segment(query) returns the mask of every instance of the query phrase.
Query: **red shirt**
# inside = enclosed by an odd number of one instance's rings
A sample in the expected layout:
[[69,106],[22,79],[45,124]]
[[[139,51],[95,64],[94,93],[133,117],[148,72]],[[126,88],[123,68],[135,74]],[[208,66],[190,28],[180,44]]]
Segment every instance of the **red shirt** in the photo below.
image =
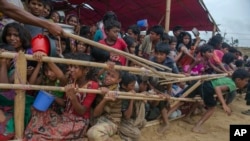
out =
[[[115,43],[116,44],[111,45],[107,44],[106,40],[104,39],[99,41],[99,43],[110,46],[111,47],[122,51],[126,51],[125,50],[127,47],[127,45],[123,39],[119,38],[118,38]],[[114,53],[110,53],[110,59],[112,60],[119,61],[124,67],[126,64],[126,58],[124,56],[118,55]]]

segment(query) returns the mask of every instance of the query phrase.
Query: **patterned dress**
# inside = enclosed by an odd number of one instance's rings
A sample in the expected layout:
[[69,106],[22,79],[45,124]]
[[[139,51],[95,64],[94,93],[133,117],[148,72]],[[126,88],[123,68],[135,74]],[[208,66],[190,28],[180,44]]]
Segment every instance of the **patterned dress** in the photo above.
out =
[[[90,112],[90,108],[96,96],[95,94],[83,93],[77,93],[76,95],[78,99],[78,100],[83,106],[87,108],[85,113],[82,115],[77,114],[75,110],[74,110],[71,102],[68,98],[67,100],[65,109],[62,115],[57,114],[56,112],[51,110],[47,110],[46,112],[41,112],[34,110],[33,108],[31,121],[29,122],[28,126],[25,131],[25,140],[36,141],[59,140],[81,140],[84,136],[89,125]],[[96,89],[99,87],[97,83],[92,81],[87,84],[87,88],[90,89]]]

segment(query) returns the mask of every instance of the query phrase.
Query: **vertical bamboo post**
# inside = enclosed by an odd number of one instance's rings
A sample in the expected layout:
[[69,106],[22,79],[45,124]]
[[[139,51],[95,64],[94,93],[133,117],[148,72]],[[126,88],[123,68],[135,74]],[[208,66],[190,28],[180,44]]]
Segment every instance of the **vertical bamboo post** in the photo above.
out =
[[212,38],[214,36],[216,31],[217,31],[217,27],[216,24],[214,24],[212,34]]
[[[24,125],[24,120],[25,102],[25,90],[15,90],[16,94],[14,101],[14,114],[15,132],[15,138],[19,139],[23,139]],[[25,53],[20,51],[17,56],[16,59],[15,77],[14,83],[17,84],[26,84],[27,78],[27,62],[24,54]]]
[[171,0],[166,0],[166,9],[165,22],[165,31],[168,32],[169,32],[170,22],[170,16],[171,4]]

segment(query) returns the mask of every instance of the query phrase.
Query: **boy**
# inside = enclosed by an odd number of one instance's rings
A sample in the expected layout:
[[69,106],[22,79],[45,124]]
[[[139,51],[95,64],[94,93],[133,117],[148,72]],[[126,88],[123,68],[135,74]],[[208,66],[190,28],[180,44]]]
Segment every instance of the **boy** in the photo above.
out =
[[161,41],[162,39],[162,38],[164,31],[163,27],[158,25],[156,25],[152,27],[150,31],[150,35],[145,36],[145,37],[140,47],[139,48],[138,56],[142,57],[146,59],[148,59],[152,56],[154,55],[154,51],[157,43]]
[[[116,99],[116,94],[108,92],[104,97],[97,97],[96,101],[97,105],[95,107],[93,111],[93,116],[94,118],[98,118],[96,124],[89,129],[87,133],[88,139],[90,141],[106,141],[111,139],[111,136],[115,135],[118,129],[118,127],[121,121],[122,113],[121,111],[122,103],[120,99]],[[107,72],[103,81],[103,85],[112,91],[117,91],[119,88],[119,84],[121,80],[122,76],[122,72],[118,70],[111,69],[111,66],[110,68]],[[103,86],[101,89],[103,92],[107,91]]]
[[153,56],[150,60],[156,63],[161,64],[168,67],[172,69],[172,73],[179,73],[179,72],[175,64],[174,60],[173,60],[168,56],[170,52],[170,48],[168,44],[169,43],[160,42],[156,45],[155,49],[155,53],[154,58]]
[[[120,32],[121,25],[120,22],[119,22],[115,20],[107,20],[105,23],[105,32],[107,36],[105,39],[99,41],[99,43],[110,46],[110,47],[127,52],[129,52],[127,45],[123,39],[119,38],[118,37],[118,36]],[[110,52],[110,58],[112,61],[116,61],[120,62],[123,66],[127,65],[127,62],[125,57],[114,53]]]
[[[43,0],[28,0],[28,8],[31,14],[39,18],[43,18],[41,16],[43,12],[44,8],[45,1]],[[29,31],[32,37],[32,38],[39,34],[43,34],[43,28],[31,25],[26,24],[24,25],[25,29],[27,29]]]
[[[247,71],[243,69],[237,69],[239,70],[234,71],[231,78],[227,77],[220,78],[208,81],[206,81],[202,84],[189,95],[188,97],[193,97],[198,94],[201,95],[202,98],[206,107],[207,107],[207,111],[205,112],[201,118],[192,129],[193,132],[200,133],[206,133],[206,131],[201,127],[213,114],[215,110],[217,103],[216,98],[215,100],[214,95],[215,93],[220,102],[225,112],[229,115],[231,115],[231,110],[228,106],[224,98],[223,97],[223,92],[232,92],[236,90],[236,87],[240,89],[244,88],[247,84],[249,79],[249,75]],[[193,85],[189,85],[184,91],[189,89]],[[194,112],[192,111],[196,108],[192,108],[193,110],[190,110],[190,113]],[[192,114],[187,114],[187,115],[191,115]]]
[[[135,141],[139,140],[139,139],[141,135],[141,128],[143,128],[144,127],[146,123],[145,116],[145,105],[144,101],[140,100],[141,101],[137,100],[130,99],[132,100],[122,100],[122,111],[123,115],[121,123],[119,129],[119,133],[120,137],[124,140],[131,140]],[[134,92],[136,80],[137,79],[135,75],[127,73],[124,73],[120,85],[121,86],[120,91],[130,92]]]

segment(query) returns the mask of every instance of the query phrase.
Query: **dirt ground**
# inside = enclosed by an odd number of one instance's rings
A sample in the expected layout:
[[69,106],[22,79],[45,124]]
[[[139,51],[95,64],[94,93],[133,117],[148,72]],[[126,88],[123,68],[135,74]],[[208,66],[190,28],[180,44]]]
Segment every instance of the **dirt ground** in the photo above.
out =
[[[180,119],[173,121],[170,122],[170,128],[167,132],[167,133],[161,136],[160,137],[157,133],[156,135],[156,129],[160,126],[156,125],[150,126],[143,129],[142,130],[142,134],[141,141],[195,141],[229,141],[229,129],[230,125],[235,124],[250,124],[250,116],[242,114],[241,112],[245,110],[250,109],[245,103],[244,97],[245,96],[241,97],[237,96],[233,103],[229,105],[233,112],[231,116],[227,116],[227,115],[220,106],[217,106],[216,110],[214,114],[203,126],[207,131],[209,133],[205,134],[200,134],[192,132],[191,130],[193,126],[184,122]],[[114,141],[118,141],[121,140],[118,136],[114,136]],[[194,118],[197,122],[199,120],[200,116],[194,116]]]

